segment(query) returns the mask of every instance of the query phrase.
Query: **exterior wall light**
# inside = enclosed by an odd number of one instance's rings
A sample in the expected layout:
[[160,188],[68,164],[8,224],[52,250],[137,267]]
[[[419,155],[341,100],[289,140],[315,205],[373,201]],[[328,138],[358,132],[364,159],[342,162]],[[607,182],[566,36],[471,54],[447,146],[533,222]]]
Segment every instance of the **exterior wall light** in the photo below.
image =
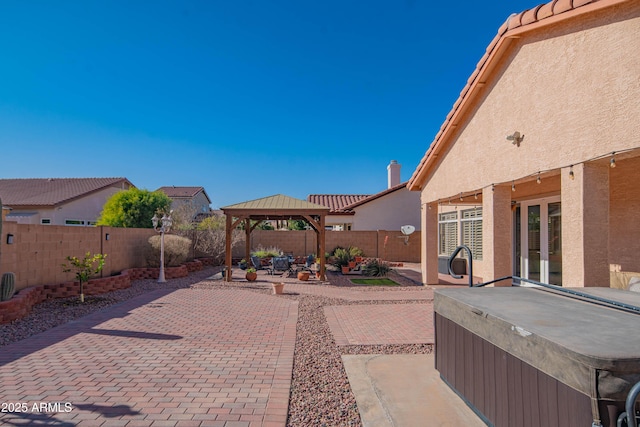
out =
[[507,136],[506,139],[512,142],[512,144],[517,145],[518,148],[523,140],[525,135],[523,134],[521,135],[519,131],[516,131],[512,134]]

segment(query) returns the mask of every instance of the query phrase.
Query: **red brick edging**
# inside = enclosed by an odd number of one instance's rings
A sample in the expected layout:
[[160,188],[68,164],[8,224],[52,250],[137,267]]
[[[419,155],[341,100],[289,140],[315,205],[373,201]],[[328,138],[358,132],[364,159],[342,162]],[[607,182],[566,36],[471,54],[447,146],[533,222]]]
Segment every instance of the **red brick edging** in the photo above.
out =
[[[33,306],[49,299],[64,298],[80,295],[79,282],[70,281],[64,283],[35,286],[22,289],[15,294],[10,300],[0,302],[0,324],[7,323],[25,316],[30,312]],[[130,287],[132,280],[157,279],[159,275],[159,268],[131,268],[122,271],[120,274],[103,278],[91,279],[84,287],[84,295],[96,295]],[[207,258],[201,258],[176,267],[165,267],[165,279],[172,279],[186,277],[190,273],[201,270],[205,266],[213,266],[213,259]]]

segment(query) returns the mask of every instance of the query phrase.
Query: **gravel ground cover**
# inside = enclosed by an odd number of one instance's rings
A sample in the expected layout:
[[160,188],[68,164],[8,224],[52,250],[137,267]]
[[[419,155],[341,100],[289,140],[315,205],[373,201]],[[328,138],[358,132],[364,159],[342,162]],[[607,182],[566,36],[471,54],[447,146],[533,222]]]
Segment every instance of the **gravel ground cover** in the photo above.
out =
[[[348,301],[342,299],[300,294],[286,294],[281,296],[299,301],[299,308],[292,384],[289,406],[288,426],[362,426],[354,395],[351,390],[341,359],[341,354],[426,354],[432,352],[434,346],[427,344],[405,345],[378,345],[336,346],[324,315],[323,307],[332,305],[424,303],[420,301]],[[77,298],[48,301],[33,308],[32,312],[25,318],[0,326],[0,346],[14,342],[120,302],[159,288],[155,280],[133,281],[131,288],[93,297],[85,305],[76,304]],[[204,269],[185,278],[171,280],[161,286],[171,289],[192,287],[200,289],[228,287],[267,294],[271,293],[270,285],[261,282],[236,282],[228,283],[206,279],[221,269],[217,267]],[[336,286],[357,286],[339,274],[329,274],[329,280]],[[392,279],[401,283],[403,287],[394,287],[393,290],[415,290],[415,285],[409,281],[403,281],[400,275]],[[375,287],[379,291],[391,290]]]

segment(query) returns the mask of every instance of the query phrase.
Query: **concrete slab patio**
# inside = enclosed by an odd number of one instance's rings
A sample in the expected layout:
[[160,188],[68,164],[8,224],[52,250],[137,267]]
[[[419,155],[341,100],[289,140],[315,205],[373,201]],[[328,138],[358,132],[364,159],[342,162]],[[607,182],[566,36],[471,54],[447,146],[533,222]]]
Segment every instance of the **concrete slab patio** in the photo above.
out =
[[342,359],[353,391],[356,397],[363,427],[390,427],[411,426],[454,427],[463,426],[470,427],[487,425],[440,379],[435,367],[434,355],[343,355]]

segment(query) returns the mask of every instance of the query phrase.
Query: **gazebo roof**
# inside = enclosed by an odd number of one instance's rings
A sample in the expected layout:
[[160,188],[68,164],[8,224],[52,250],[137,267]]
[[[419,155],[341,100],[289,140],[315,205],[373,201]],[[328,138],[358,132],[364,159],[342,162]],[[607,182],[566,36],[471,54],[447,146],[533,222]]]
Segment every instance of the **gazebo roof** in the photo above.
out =
[[317,215],[323,213],[328,213],[329,209],[328,207],[280,194],[270,196],[223,207],[220,209],[226,212],[233,213],[241,211],[245,213],[251,213],[253,212],[261,214],[269,213],[273,215],[280,213],[284,215],[288,215],[292,211],[302,212],[313,215]]

